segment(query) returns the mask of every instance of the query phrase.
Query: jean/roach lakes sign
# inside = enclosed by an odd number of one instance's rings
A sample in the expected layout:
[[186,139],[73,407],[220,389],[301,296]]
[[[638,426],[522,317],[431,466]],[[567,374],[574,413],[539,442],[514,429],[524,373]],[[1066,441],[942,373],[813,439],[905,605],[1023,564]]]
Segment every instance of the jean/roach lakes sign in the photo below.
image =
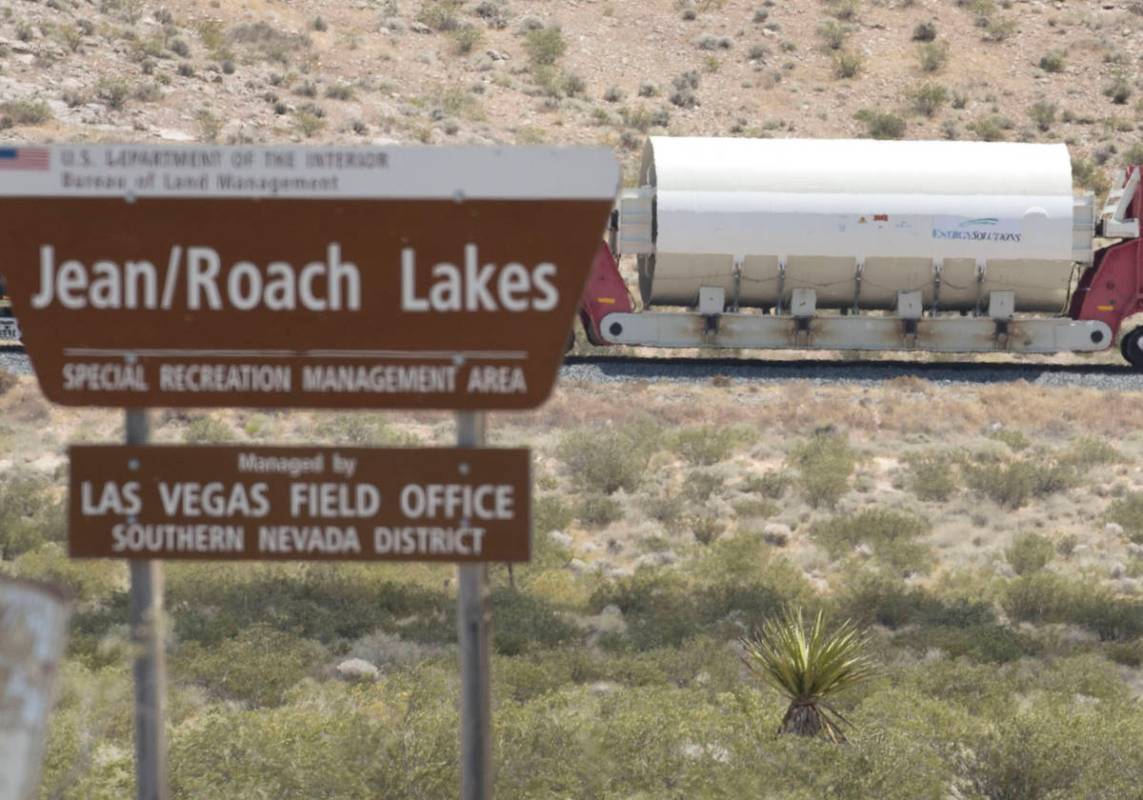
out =
[[137,559],[257,560],[365,560],[475,562],[527,561],[530,554],[530,458],[526,449],[393,449],[317,447],[75,446],[70,450],[69,547],[71,556]]
[[533,408],[551,391],[579,298],[618,186],[618,164],[606,150],[538,148],[288,148],[59,145],[16,149],[0,183],[0,272],[5,273],[26,346],[44,392],[53,401],[67,405],[201,407],[372,407],[480,410]]

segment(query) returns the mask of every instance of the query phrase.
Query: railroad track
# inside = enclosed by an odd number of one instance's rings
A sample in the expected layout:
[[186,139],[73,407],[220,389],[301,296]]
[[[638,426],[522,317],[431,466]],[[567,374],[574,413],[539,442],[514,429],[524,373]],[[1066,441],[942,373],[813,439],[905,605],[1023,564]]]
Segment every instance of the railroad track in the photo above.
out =
[[850,360],[789,359],[777,360],[757,360],[738,358],[595,356],[567,356],[562,372],[564,379],[610,382],[641,380],[670,380],[688,382],[702,382],[723,378],[737,381],[774,382],[809,380],[820,383],[858,383],[875,384],[906,376],[941,383],[983,384],[1022,381],[1043,385],[1070,385],[1143,392],[1143,375],[1124,364],[1064,364],[1030,361],[995,363],[964,361]]

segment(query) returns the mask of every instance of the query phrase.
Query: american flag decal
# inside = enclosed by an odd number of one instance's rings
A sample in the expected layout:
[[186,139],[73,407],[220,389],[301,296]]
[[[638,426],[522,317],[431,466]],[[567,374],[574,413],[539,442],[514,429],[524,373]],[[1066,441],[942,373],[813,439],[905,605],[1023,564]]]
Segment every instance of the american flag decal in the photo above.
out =
[[49,169],[50,163],[50,149],[40,147],[24,147],[18,148],[0,147],[0,171],[7,170],[24,170],[45,171]]

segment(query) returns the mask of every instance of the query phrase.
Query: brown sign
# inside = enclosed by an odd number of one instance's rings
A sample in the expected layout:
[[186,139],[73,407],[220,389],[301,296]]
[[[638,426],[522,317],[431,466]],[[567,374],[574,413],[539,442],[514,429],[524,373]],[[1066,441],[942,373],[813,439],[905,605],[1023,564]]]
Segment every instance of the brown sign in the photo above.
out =
[[597,149],[503,148],[257,148],[58,145],[50,148],[14,148],[0,188],[0,273],[6,274],[24,342],[45,395],[59,404],[97,406],[520,409],[538,406],[551,392],[577,307],[619,180],[614,156]]
[[374,560],[381,561],[506,562],[527,561],[530,556],[530,457],[527,449],[381,449],[293,447],[77,446],[70,448],[69,547],[71,556],[143,559],[254,560]]

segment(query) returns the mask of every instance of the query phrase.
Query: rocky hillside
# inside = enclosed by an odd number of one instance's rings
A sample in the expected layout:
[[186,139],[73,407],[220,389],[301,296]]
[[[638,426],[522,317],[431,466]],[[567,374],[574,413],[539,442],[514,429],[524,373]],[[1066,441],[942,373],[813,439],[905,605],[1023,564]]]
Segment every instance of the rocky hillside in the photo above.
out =
[[1140,46],[1143,42],[1143,3],[1138,0],[763,0],[358,0],[338,3],[330,0],[9,0],[0,11],[0,142],[45,140],[279,142],[516,142],[598,143],[617,148],[631,166],[645,133],[770,136],[999,139],[1066,142],[1072,146],[1078,184],[1101,189],[1112,166],[1143,159]]

